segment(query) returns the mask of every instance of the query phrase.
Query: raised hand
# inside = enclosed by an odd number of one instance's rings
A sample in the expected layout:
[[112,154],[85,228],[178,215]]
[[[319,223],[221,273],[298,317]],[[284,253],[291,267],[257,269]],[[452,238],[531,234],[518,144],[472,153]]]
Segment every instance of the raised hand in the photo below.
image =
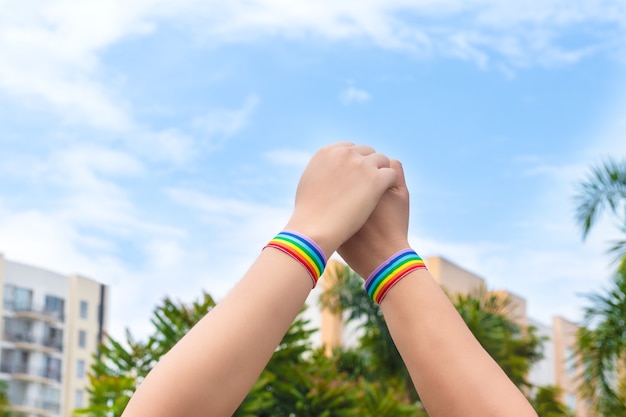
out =
[[347,240],[363,225],[377,205],[382,195],[396,183],[398,170],[390,168],[390,161],[385,155],[378,153],[371,147],[346,143],[339,143],[322,148],[314,155],[301,177],[296,194],[295,210],[286,228],[302,233],[312,239],[329,255],[340,245]]
[[405,181],[404,173],[401,163],[396,160],[390,160],[390,167],[396,173],[394,184],[386,190],[368,219],[358,231],[348,240],[340,246],[338,252],[354,271],[364,278],[368,277],[374,269],[390,256],[402,249],[408,248],[408,242],[407,238],[409,219],[409,194]]

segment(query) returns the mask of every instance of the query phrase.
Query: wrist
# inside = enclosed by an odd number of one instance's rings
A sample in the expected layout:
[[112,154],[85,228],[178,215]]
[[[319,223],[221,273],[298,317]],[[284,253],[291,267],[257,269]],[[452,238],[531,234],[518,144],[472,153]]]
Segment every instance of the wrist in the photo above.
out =
[[375,248],[373,248],[368,257],[367,268],[364,272],[364,278],[368,278],[374,271],[377,268],[391,256],[402,250],[410,249],[410,245],[406,239],[398,239],[394,240],[390,240],[377,242],[378,243]]
[[284,230],[279,233],[266,245],[264,249],[270,247],[278,250],[288,255],[296,261],[300,263],[309,274],[312,280],[312,287],[315,287],[325,268],[327,259],[321,248],[312,240],[307,236],[295,231],[289,230]]
[[408,241],[403,237],[396,239],[361,239],[356,235],[348,244],[339,248],[339,253],[355,272],[364,279],[368,278],[376,268],[384,262],[391,256],[401,250],[410,248]]
[[401,280],[412,272],[421,269],[426,269],[426,265],[420,256],[413,249],[407,248],[392,255],[379,265],[365,281],[364,286],[369,296],[375,303],[380,304],[388,292]]
[[304,235],[314,242],[322,251],[327,259],[336,251],[339,244],[334,236],[323,228],[318,227],[312,224],[292,218],[287,224],[284,229]]

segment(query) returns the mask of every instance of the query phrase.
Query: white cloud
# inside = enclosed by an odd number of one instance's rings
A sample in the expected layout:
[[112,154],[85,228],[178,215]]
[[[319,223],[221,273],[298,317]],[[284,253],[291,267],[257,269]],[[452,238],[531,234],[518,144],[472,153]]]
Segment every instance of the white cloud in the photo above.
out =
[[198,155],[198,147],[193,137],[176,129],[167,129],[159,131],[154,131],[137,129],[128,133],[126,141],[127,146],[136,154],[141,156],[152,162],[165,162],[180,165],[190,161]]
[[[205,221],[220,226],[221,229],[227,229],[233,225],[250,222],[252,229],[268,230],[270,229],[276,231],[276,228],[284,224],[288,219],[289,211],[285,208],[275,207],[248,201],[230,198],[221,198],[209,195],[200,191],[188,189],[178,189],[172,188],[167,191],[168,196],[177,203],[192,209],[197,210]],[[259,220],[268,218],[274,219],[268,222],[262,222]],[[256,222],[263,223],[263,225],[253,226]],[[271,227],[266,227],[269,223]]]
[[[292,38],[322,37],[334,41],[366,41],[383,48],[425,56],[452,56],[473,61],[482,67],[499,60],[502,68],[575,62],[597,51],[625,50],[626,4],[618,1],[576,0],[565,2],[561,0],[532,0],[504,2],[498,0],[440,1],[379,0],[330,2],[309,0],[294,2],[283,0],[232,1],[166,0],[95,0],[87,2],[76,0],[25,0],[18,3],[0,2],[0,89],[23,104],[59,115],[68,123],[83,124],[119,131],[127,131],[135,127],[133,104],[123,95],[123,75],[103,66],[100,53],[132,36],[149,36],[163,21],[171,21],[196,32],[208,43],[237,42],[255,42],[259,37],[280,36]],[[240,111],[221,109],[207,115],[201,123],[207,134],[227,137],[242,128],[258,100],[250,96]],[[589,27],[586,38],[571,47],[560,39],[581,25]],[[365,98],[355,90],[357,100]]]
[[110,2],[98,0],[87,3],[78,1],[64,0],[45,2],[33,0],[25,0],[18,5],[5,3],[0,5],[0,63],[0,89],[15,97],[26,99],[28,104],[43,108],[64,118],[66,122],[87,124],[122,131],[130,126],[131,121],[127,115],[129,105],[111,93],[111,86],[104,87],[98,78],[102,77],[98,53],[127,35],[146,31],[150,25],[142,23],[146,10],[145,2]]
[[[173,220],[157,222],[138,206],[126,182],[147,177],[150,172],[149,161],[166,161],[182,164],[196,156],[201,145],[180,129],[143,127],[135,118],[138,111],[124,92],[124,75],[104,61],[103,52],[132,37],[151,36],[163,21],[194,32],[206,43],[249,42],[272,36],[345,42],[358,41],[416,56],[453,56],[486,67],[497,61],[511,68],[574,62],[602,50],[625,48],[626,3],[591,0],[529,0],[510,3],[493,0],[419,0],[317,1],[259,0],[255,1],[143,0],[29,0],[0,3],[0,91],[20,104],[58,116],[66,124],[93,127],[118,134],[124,149],[110,149],[111,143],[89,147],[63,143],[67,150],[18,156],[0,155],[2,175],[25,178],[59,193],[40,210],[16,205],[15,200],[0,202],[0,246],[7,257],[67,273],[78,272],[113,283],[113,328],[117,334],[124,325],[145,329],[150,308],[166,293],[189,300],[205,287],[219,298],[245,270],[265,242],[284,225],[289,215],[289,202],[272,207],[234,199],[220,199],[188,189],[171,190],[169,197],[186,206],[208,223],[221,226],[200,242]],[[588,251],[565,252],[524,249],[515,266],[516,275],[508,277],[521,283],[528,279],[540,289],[537,276],[555,277],[562,284],[583,282],[589,274],[595,280],[606,277],[598,259],[603,259],[593,243]],[[514,248],[486,243],[459,245],[431,242],[431,247],[491,279],[511,271],[507,260],[515,255]],[[208,147],[216,146],[245,129],[259,104],[259,97],[250,94],[239,107],[217,107],[196,120],[195,127],[207,137]],[[308,155],[286,150],[269,152],[264,156],[276,164],[306,164]],[[583,24],[590,28],[588,37],[573,47],[561,42],[561,36]],[[369,92],[352,87],[345,92],[348,103],[371,100]],[[606,140],[623,142],[623,124],[616,123]],[[131,246],[139,253],[134,261],[123,261],[124,245]],[[540,169],[543,173],[558,172],[548,165]],[[603,243],[603,233],[590,236]],[[516,287],[517,291],[526,296],[526,287]]]
[[264,153],[263,156],[272,163],[278,165],[288,166],[292,166],[300,168],[304,168],[308,163],[312,156],[311,153],[302,151],[285,149],[280,149],[269,151]]
[[219,146],[226,140],[233,136],[245,128],[248,124],[251,117],[259,102],[259,97],[253,94],[248,96],[240,108],[233,109],[219,108],[213,109],[203,116],[198,118],[194,122],[194,127],[208,137],[208,143],[204,143],[212,147]]
[[[253,3],[234,1],[216,4],[188,3],[185,13],[188,17],[192,12],[196,18],[196,28],[213,42],[252,40],[262,36],[282,36],[301,38],[311,34],[333,40],[366,40],[380,47],[426,56],[433,54],[471,59],[483,66],[494,56],[517,65],[547,65],[579,59],[588,51],[601,46],[606,47],[624,43],[624,24],[626,20],[626,5],[612,1],[578,0],[567,2],[560,0],[528,0],[514,3],[491,0],[474,0],[459,2],[455,0],[433,1],[380,0],[331,2],[301,1],[295,3],[286,1],[262,0]],[[560,40],[562,32],[575,28],[582,23],[613,26],[613,34],[590,32],[589,38],[579,47],[564,46]]]
[[367,102],[371,100],[371,95],[366,91],[362,89],[359,89],[353,86],[351,86],[341,92],[340,96],[340,100],[345,104],[359,103],[363,103]]

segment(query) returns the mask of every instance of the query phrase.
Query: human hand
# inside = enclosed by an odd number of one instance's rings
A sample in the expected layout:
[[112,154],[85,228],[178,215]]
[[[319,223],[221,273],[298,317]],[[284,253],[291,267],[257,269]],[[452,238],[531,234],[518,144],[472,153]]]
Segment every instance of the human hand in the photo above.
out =
[[317,243],[328,256],[333,252],[362,226],[378,203],[380,198],[396,181],[397,171],[390,168],[390,161],[385,155],[378,153],[371,147],[349,143],[337,143],[320,149],[312,158],[302,175],[297,189],[294,212],[285,229],[302,233]]
[[390,160],[390,166],[396,173],[396,182],[382,196],[378,204],[362,227],[348,240],[340,246],[338,252],[354,271],[358,273],[361,277],[366,278],[383,262],[398,251],[408,248],[409,196],[401,163],[396,160]]

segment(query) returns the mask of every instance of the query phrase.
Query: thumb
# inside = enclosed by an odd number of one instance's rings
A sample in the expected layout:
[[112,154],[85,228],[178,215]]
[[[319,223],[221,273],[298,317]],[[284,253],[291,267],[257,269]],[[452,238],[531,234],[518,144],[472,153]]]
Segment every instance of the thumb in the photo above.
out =
[[400,161],[395,159],[390,159],[390,167],[395,173],[395,180],[391,187],[401,189],[406,188],[405,176],[404,174],[403,167]]

